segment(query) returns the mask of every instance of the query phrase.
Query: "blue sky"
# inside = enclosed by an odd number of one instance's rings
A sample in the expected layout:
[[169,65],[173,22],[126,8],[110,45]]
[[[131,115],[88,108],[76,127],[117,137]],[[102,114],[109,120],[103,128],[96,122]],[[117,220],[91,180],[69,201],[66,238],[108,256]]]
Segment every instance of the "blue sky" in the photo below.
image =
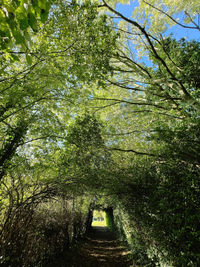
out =
[[[171,33],[173,33],[176,39],[185,38],[188,40],[194,39],[196,40],[200,40],[200,31],[191,29],[186,29],[182,27],[177,25],[177,26],[172,27],[165,33],[168,35]],[[116,9],[124,15],[130,18],[135,7],[136,6],[138,5],[137,1],[130,1],[130,6],[129,4],[123,5],[125,4],[117,4],[117,5]],[[184,15],[185,14],[181,14],[182,18]],[[198,19],[196,19],[196,22],[198,22]]]

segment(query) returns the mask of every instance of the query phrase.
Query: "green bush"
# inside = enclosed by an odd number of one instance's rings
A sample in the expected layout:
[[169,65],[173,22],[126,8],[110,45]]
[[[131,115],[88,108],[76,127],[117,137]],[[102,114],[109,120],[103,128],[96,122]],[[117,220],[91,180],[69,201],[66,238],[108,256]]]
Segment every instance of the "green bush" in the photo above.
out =
[[108,210],[107,208],[105,212],[106,212],[105,220],[106,218],[106,225],[110,231],[114,232],[116,231],[116,227],[114,221],[112,208],[108,208]]

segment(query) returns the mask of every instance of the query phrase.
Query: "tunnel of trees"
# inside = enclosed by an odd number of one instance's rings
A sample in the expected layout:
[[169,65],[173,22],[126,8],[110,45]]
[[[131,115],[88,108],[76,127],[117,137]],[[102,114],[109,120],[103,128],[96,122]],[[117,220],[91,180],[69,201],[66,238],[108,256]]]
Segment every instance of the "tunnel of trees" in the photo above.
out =
[[[48,0],[2,0],[0,4],[0,266],[41,266],[51,258],[69,248],[90,229],[93,208],[99,205],[110,215],[110,225],[127,244],[131,252],[133,262],[139,266],[159,266],[163,267],[200,266],[200,65],[200,14],[200,0],[168,1],[170,0],[133,1],[127,6],[130,1]],[[123,7],[131,11],[130,17]]]

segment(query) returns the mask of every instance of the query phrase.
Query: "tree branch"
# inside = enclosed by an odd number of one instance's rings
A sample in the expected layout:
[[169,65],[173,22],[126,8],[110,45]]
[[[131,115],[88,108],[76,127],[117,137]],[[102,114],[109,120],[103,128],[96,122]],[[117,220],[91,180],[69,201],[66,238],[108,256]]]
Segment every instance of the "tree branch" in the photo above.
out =
[[147,131],[143,130],[135,130],[133,131],[121,133],[108,134],[110,133],[106,134],[103,135],[107,136],[121,136],[128,135],[136,133],[142,133],[155,132],[155,130],[148,130],[150,131],[146,130]]
[[167,64],[163,59],[157,52],[152,41],[151,42],[150,36],[145,29],[145,28],[140,25],[140,24],[133,20],[126,17],[122,14],[114,9],[105,2],[105,0],[103,0],[103,2],[108,9],[112,12],[116,14],[121,18],[131,24],[137,28],[142,32],[146,39],[150,47],[152,53],[157,60],[162,64],[173,80],[174,80],[180,85],[181,89],[185,95],[188,99],[192,99],[191,95],[188,92],[184,86],[176,77],[171,71],[167,65]]
[[[143,2],[156,10],[165,15],[174,22],[178,25],[184,28],[193,29],[199,29],[198,25],[195,24],[196,27],[189,26],[182,24],[176,20],[174,18],[164,11],[156,7],[148,2],[147,2],[144,0],[142,0]],[[185,11],[186,15],[188,15],[187,12],[186,13]]]
[[114,82],[110,80],[108,80],[109,83],[113,85],[115,85],[121,88],[128,90],[136,91],[139,92],[137,91],[141,92],[145,92],[147,90],[139,89],[141,88],[129,87],[125,86],[120,83]]
[[149,156],[156,157],[160,157],[159,155],[143,152],[139,152],[132,149],[123,149],[117,148],[111,147],[113,148],[108,148],[108,150],[115,151],[130,153],[130,152],[136,154],[136,155]]
[[145,102],[132,102],[127,100],[123,100],[112,98],[103,98],[97,97],[92,99],[96,100],[95,99],[99,100],[110,101],[114,101],[118,103],[125,103],[133,105],[149,106],[153,106],[157,108],[166,110],[168,109],[164,107],[153,103]]

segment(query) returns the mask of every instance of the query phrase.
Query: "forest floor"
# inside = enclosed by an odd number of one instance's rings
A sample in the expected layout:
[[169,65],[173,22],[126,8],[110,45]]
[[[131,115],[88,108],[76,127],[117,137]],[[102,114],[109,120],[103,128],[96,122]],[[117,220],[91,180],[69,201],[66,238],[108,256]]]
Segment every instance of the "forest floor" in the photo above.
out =
[[133,266],[129,258],[129,251],[125,247],[121,245],[120,241],[116,238],[114,234],[109,231],[106,227],[93,227],[91,232],[85,240],[76,248],[70,256],[69,255],[60,259],[55,263],[50,266],[59,267],[129,267]]

